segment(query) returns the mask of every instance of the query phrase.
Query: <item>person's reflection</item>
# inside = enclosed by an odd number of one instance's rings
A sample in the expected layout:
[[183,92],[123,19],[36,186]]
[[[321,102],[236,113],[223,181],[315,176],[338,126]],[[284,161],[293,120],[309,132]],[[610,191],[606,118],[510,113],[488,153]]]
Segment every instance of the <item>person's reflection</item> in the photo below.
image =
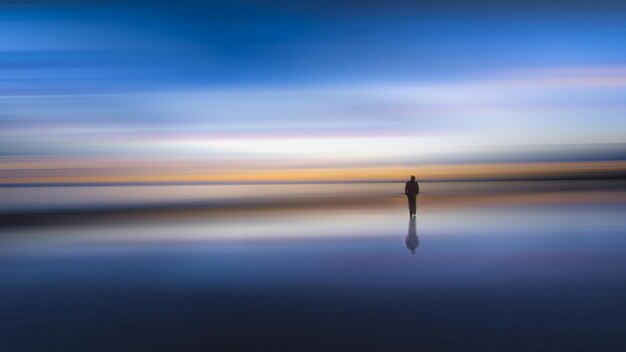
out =
[[409,221],[409,224],[408,233],[405,240],[406,246],[410,251],[411,249],[411,253],[414,254],[416,249],[419,245],[419,238],[417,237],[416,224],[416,218],[412,217],[411,217]]

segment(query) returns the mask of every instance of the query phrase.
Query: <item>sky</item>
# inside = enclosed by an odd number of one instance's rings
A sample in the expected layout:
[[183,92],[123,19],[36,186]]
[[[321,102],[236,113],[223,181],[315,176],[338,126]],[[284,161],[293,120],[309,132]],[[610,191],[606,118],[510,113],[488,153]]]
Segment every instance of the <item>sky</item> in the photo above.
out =
[[380,1],[2,1],[0,5],[0,183],[61,181],[230,180],[243,170],[265,170],[267,180],[307,169],[311,175],[337,175],[339,169],[361,170],[364,178],[383,178],[386,169],[395,174],[415,167],[524,162],[624,161],[626,157],[626,3],[618,1],[436,1]]

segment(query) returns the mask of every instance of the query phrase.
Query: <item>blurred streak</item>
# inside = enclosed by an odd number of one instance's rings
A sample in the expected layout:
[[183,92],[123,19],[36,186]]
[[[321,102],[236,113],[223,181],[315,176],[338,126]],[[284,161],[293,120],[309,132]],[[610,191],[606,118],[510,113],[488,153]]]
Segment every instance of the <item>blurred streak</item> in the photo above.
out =
[[418,173],[421,179],[432,180],[552,179],[593,178],[599,179],[624,177],[626,170],[626,161],[558,162],[471,164],[396,166],[392,165],[382,165],[378,166],[362,165],[323,167],[308,166],[304,167],[287,166],[268,168],[269,162],[254,169],[249,169],[255,163],[249,163],[247,168],[204,166],[192,163],[181,166],[179,162],[168,167],[165,163],[142,166],[136,164],[125,167],[89,167],[89,163],[74,168],[55,165],[50,169],[38,167],[23,169],[20,165],[16,170],[5,165],[0,181],[0,185],[11,186],[46,185],[81,185],[102,185],[155,183],[159,184],[194,183],[280,182],[387,181],[399,181],[412,173]]

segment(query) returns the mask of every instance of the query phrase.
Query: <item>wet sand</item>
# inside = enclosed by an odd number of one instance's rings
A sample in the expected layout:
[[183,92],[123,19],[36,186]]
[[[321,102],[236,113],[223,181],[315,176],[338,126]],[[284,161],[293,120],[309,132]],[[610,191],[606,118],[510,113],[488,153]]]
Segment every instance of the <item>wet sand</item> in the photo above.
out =
[[144,351],[207,350],[318,351],[322,350],[467,351],[614,351],[626,349],[626,198],[620,188],[554,187],[532,191],[461,192],[449,189],[424,195],[418,202],[417,220],[410,222],[404,199],[396,194],[368,195],[367,202],[351,198],[317,203],[219,207],[146,210],[129,215],[122,211],[78,216],[79,221],[59,221],[0,227],[0,351]]

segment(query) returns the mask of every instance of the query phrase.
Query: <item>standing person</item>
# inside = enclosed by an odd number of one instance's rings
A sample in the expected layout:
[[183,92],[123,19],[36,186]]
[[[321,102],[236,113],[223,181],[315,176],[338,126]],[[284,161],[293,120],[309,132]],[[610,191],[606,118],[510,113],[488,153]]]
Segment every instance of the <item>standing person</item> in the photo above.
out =
[[416,216],[416,198],[419,193],[419,185],[415,180],[415,176],[411,175],[411,180],[406,182],[405,189],[405,194],[407,197],[409,206],[409,210],[410,216]]

